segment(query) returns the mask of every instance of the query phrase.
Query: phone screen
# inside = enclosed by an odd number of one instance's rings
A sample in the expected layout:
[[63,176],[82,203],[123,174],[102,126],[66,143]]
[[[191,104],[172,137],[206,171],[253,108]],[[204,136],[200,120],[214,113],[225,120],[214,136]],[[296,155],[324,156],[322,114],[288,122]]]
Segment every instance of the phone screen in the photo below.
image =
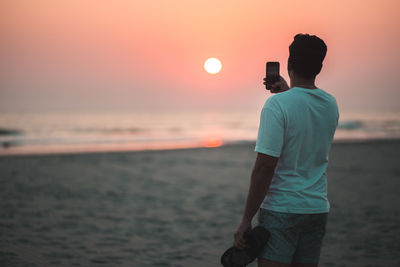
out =
[[270,90],[271,88],[272,90],[272,84],[280,80],[280,76],[279,69],[280,67],[279,62],[267,62],[266,65],[266,89]]

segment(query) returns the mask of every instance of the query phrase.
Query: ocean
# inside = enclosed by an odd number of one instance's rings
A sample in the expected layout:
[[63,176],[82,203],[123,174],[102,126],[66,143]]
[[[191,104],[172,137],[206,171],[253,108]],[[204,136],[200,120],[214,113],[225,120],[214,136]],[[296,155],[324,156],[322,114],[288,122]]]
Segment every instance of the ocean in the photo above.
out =
[[[166,149],[197,147],[215,147],[228,144],[253,142],[256,140],[259,121],[260,111],[209,111],[169,112],[47,112],[30,113],[26,112],[0,114],[0,155],[23,154],[38,154],[72,152],[111,151]],[[400,138],[400,112],[349,112],[340,114],[339,126],[335,135],[335,141]]]

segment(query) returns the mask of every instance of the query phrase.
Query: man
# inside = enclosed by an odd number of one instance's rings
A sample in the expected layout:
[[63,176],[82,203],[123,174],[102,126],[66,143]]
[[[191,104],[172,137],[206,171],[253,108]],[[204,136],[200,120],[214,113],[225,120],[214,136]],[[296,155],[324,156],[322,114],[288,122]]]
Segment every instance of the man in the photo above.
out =
[[272,92],[276,94],[268,98],[262,110],[256,148],[257,156],[253,170],[243,218],[234,236],[234,246],[240,249],[244,249],[246,244],[242,234],[251,227],[251,220],[259,209],[259,224],[266,228],[270,233],[270,237],[266,246],[258,258],[258,266],[318,266],[319,257],[326,226],[327,216],[330,207],[327,197],[327,178],[326,171],[328,163],[328,155],[337,125],[339,116],[337,104],[335,98],[315,85],[315,79],[321,70],[327,49],[326,45],[320,38],[306,34],[297,34],[289,48],[288,71],[290,79],[290,88],[282,77],[273,86]]

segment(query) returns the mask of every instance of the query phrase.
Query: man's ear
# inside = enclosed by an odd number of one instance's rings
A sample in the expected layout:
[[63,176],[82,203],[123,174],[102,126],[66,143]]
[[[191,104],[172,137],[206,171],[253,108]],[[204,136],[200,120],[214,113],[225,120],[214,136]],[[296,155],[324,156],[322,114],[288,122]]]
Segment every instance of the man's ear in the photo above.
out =
[[288,61],[287,68],[289,76],[290,77],[292,77],[292,70],[293,70],[291,61],[289,59]]

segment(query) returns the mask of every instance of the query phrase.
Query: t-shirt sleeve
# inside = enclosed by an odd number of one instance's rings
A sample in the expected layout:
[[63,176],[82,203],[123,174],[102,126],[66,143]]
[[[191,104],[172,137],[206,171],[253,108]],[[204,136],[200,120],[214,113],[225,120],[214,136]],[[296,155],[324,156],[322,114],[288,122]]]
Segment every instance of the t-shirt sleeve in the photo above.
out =
[[256,146],[254,151],[261,153],[269,155],[275,157],[280,157],[284,141],[284,124],[283,115],[281,111],[276,108],[271,107],[267,105],[262,109],[261,115]]

